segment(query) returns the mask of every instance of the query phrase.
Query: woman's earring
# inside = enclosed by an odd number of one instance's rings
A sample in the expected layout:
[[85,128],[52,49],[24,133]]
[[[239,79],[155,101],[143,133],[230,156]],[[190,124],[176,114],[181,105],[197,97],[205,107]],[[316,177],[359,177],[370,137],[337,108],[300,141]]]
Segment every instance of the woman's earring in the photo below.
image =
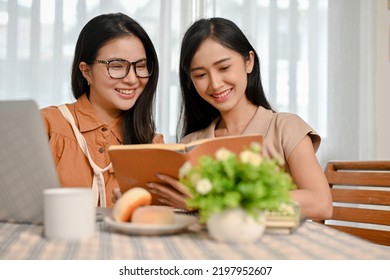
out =
[[89,80],[87,80],[87,81],[88,86],[92,85],[91,84]]

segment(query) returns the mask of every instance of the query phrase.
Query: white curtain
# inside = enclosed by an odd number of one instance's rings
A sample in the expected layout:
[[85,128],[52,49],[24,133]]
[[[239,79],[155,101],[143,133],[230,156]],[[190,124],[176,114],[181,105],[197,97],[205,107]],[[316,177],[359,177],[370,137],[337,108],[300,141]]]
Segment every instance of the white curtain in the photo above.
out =
[[329,0],[329,7],[328,20],[329,24],[328,37],[328,91],[327,95],[328,111],[328,122],[327,126],[328,134],[321,151],[325,159],[347,159],[351,160],[366,159],[374,159],[375,153],[374,89],[374,53],[375,49],[374,30],[374,14],[376,1],[368,0],[357,1],[353,0]]
[[0,0],[0,99],[35,99],[41,107],[60,104],[74,101],[70,88],[70,70],[74,48],[79,32],[87,21],[98,14],[121,11],[139,21],[151,37],[158,52],[161,68],[156,104],[157,127],[168,142],[174,142],[178,109],[178,68],[180,41],[184,32],[191,22],[200,17],[222,16],[233,20],[247,35],[259,54],[263,81],[268,98],[277,111],[295,112],[308,122],[324,138],[318,156],[323,165],[328,159],[351,159],[366,158],[373,155],[372,122],[372,102],[369,66],[371,62],[369,45],[365,41],[370,35],[372,1],[368,0],[188,0],[122,0]]

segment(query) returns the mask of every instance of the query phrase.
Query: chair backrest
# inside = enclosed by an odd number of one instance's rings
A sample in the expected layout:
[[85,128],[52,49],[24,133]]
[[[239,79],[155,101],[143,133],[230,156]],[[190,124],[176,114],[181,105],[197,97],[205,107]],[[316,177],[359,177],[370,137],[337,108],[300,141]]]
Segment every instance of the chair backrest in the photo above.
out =
[[328,180],[332,195],[334,207],[332,219],[324,221],[318,221],[342,231],[361,237],[375,243],[383,245],[390,246],[390,161],[329,161],[325,169],[325,174]]

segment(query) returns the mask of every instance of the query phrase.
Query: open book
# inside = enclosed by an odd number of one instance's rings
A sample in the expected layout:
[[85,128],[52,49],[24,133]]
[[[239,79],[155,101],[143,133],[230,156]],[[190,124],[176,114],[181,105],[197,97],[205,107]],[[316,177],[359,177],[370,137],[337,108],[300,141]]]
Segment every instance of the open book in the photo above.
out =
[[237,154],[247,147],[253,142],[263,143],[263,137],[260,135],[243,135],[241,136],[231,136],[197,140],[187,144],[143,144],[121,145],[114,145],[109,147],[109,154],[113,165],[114,171],[122,193],[133,187],[142,187],[148,182],[161,182],[156,175],[156,173],[165,174],[177,179],[181,166],[187,161],[196,166],[199,157],[203,155],[213,155],[219,148],[224,147]]

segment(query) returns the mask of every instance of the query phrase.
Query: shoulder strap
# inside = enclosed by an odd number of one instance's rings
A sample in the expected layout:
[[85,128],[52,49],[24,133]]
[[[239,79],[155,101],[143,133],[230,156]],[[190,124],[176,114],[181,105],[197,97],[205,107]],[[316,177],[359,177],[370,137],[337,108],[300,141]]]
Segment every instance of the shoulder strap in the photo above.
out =
[[104,168],[100,168],[93,160],[88,150],[86,141],[85,139],[79,130],[76,125],[73,117],[67,106],[64,104],[57,107],[71,126],[80,147],[83,152],[86,156],[93,170],[94,174],[92,186],[93,191],[95,195],[95,206],[97,206],[99,201],[101,207],[106,207],[106,199],[105,184],[104,180],[103,173],[107,171],[112,167],[112,162]]

